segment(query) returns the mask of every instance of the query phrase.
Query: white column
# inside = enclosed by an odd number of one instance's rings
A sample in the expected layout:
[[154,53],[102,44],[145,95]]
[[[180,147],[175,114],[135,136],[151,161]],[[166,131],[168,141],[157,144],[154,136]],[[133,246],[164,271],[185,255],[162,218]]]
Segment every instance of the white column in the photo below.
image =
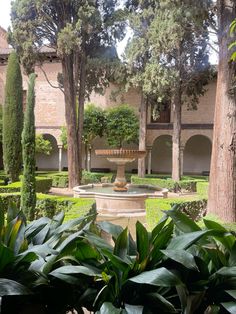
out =
[[63,145],[58,145],[59,153],[59,166],[58,171],[61,172],[62,170],[62,153]]
[[183,176],[184,162],[184,150],[185,146],[183,145],[181,145],[180,148],[180,172],[181,176]]
[[146,150],[147,148],[147,152],[148,166],[148,174],[151,174],[152,157],[152,146],[147,146]]

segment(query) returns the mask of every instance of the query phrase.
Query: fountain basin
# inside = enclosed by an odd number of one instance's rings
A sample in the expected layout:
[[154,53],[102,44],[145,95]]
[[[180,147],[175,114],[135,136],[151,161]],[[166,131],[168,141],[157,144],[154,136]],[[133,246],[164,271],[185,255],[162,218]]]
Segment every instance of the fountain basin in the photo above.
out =
[[122,217],[136,215],[134,216],[141,215],[139,216],[145,215],[145,202],[147,198],[166,198],[168,195],[168,190],[160,188],[155,186],[149,185],[135,185],[131,184],[127,185],[128,190],[125,192],[118,192],[113,190],[113,184],[90,184],[88,185],[79,186],[74,188],[74,197],[89,198],[95,198],[98,212],[103,215],[120,216]]

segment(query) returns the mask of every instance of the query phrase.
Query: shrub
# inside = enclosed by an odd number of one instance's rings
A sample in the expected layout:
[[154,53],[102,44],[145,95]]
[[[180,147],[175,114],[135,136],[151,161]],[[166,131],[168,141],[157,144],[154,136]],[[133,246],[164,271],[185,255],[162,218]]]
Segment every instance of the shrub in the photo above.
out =
[[166,188],[171,192],[185,191],[192,192],[196,192],[197,190],[197,182],[206,182],[201,179],[190,179],[192,178],[187,179],[187,177],[183,177],[185,179],[178,182],[174,181],[170,178],[167,176],[160,176],[160,178],[155,177],[149,175],[144,178],[140,178],[137,176],[132,176],[131,179],[132,184],[142,184],[153,185],[158,186],[162,188]]
[[82,174],[82,184],[86,184],[97,183],[101,182],[101,180],[103,177],[107,177],[109,182],[111,182],[113,180],[114,174],[112,173],[101,173],[89,172],[84,170]]
[[139,124],[138,119],[133,109],[128,105],[121,105],[108,109],[107,114],[107,125],[106,134],[107,140],[109,145],[113,147],[119,148],[123,147],[123,143],[134,143],[138,141],[138,136]]
[[35,118],[34,114],[35,102],[35,84],[36,74],[30,74],[29,80],[27,102],[26,108],[24,116],[24,126],[22,136],[23,162],[23,172],[21,190],[21,208],[25,214],[28,219],[33,220],[34,216],[36,201],[36,186],[35,169],[36,165],[35,154]]
[[[36,177],[36,189],[37,193],[48,193],[52,185],[52,179],[47,177]],[[21,182],[15,182],[8,185],[6,185],[0,186],[0,193],[9,193],[20,192],[21,188]]]
[[202,219],[206,214],[207,204],[207,200],[205,199],[201,199],[203,200],[196,200],[184,202],[176,203],[170,203],[171,207],[176,206],[177,206],[177,209],[184,213],[190,218],[195,221],[198,221]]
[[8,61],[6,81],[5,92],[5,103],[3,107],[3,151],[4,167],[5,171],[10,177],[12,182],[18,181],[21,170],[22,162],[21,135],[23,127],[23,97],[22,78],[20,66],[18,58],[16,52],[12,52],[9,57]]
[[179,186],[177,182],[176,182],[171,179],[167,179],[151,178],[140,178],[137,176],[131,176],[131,183],[134,184],[142,184],[158,186],[162,188],[166,188],[170,191],[177,191],[179,190]]
[[199,196],[206,198],[208,197],[208,194],[209,182],[197,182],[197,192]]

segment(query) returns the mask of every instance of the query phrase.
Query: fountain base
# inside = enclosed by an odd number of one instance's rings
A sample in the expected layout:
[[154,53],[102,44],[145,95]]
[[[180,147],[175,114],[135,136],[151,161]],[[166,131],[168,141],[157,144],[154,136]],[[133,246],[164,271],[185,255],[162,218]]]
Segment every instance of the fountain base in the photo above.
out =
[[145,202],[147,198],[166,198],[168,194],[168,190],[159,188],[154,186],[136,185],[129,184],[127,191],[113,191],[114,186],[111,184],[91,184],[84,186],[79,186],[74,189],[74,197],[89,198],[95,198],[98,213],[104,215],[109,215],[113,216],[124,217],[136,215],[145,215]]

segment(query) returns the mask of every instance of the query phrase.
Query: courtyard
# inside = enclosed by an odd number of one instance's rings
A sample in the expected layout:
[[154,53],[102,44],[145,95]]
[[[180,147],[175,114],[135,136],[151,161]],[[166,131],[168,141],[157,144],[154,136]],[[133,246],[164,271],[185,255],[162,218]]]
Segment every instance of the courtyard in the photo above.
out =
[[147,313],[214,314],[236,313],[236,86],[236,3],[232,0],[162,0],[82,1],[14,0],[0,4],[0,314],[13,314]]

